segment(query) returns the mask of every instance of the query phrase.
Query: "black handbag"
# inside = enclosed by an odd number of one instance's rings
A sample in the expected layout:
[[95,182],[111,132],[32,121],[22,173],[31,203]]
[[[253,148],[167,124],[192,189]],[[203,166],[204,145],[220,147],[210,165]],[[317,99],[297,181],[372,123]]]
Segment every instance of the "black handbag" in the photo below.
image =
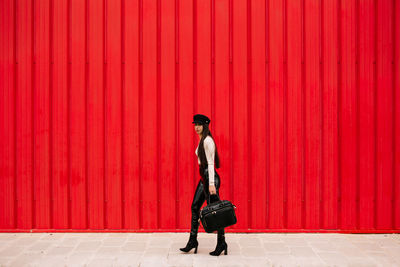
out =
[[236,224],[237,220],[235,212],[236,206],[231,203],[230,201],[226,200],[220,200],[217,194],[212,196],[217,196],[217,201],[210,203],[211,194],[209,197],[209,204],[200,210],[200,220],[204,228],[207,233],[212,233],[220,228],[224,228],[234,224]]

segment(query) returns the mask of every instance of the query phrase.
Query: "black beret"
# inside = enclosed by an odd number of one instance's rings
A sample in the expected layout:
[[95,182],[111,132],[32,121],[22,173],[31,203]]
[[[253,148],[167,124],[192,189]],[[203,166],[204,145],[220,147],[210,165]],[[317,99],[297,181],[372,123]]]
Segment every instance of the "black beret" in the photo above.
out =
[[193,122],[191,123],[207,124],[211,123],[210,122],[210,119],[206,116],[202,114],[195,114],[193,117]]

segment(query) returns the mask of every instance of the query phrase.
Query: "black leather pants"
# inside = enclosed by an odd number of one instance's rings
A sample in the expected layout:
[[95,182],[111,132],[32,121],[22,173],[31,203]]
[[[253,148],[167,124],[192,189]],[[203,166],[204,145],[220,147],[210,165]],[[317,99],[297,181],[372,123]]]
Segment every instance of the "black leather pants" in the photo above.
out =
[[[210,202],[209,195],[208,171],[206,168],[204,175],[204,179],[205,183],[204,185],[202,180],[199,180],[193,199],[191,207],[192,214],[191,227],[191,235],[197,236],[200,221],[199,223],[200,209],[206,199],[207,203],[207,206]],[[217,172],[215,170],[215,181],[214,183],[216,188],[216,192],[219,197],[220,178]],[[225,232],[224,228],[218,229],[218,237],[223,237]],[[214,202],[215,200],[211,194],[211,202]]]

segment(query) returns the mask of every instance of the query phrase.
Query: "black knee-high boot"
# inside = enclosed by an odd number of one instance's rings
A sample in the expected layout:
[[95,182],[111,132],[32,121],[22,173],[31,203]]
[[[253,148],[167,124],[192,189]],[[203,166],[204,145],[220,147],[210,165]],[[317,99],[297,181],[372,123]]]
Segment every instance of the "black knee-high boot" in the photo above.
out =
[[192,209],[192,215],[191,228],[189,240],[185,247],[184,248],[180,248],[181,251],[188,252],[193,248],[195,248],[194,254],[195,253],[196,255],[197,251],[198,243],[197,239],[199,224],[199,218],[198,213],[196,209]]
[[195,253],[197,253],[198,242],[197,239],[199,224],[200,224],[199,219],[200,213],[199,215],[200,209],[201,207],[204,202],[205,198],[204,193],[204,186],[202,182],[200,181],[197,186],[191,207],[192,218],[191,219],[191,228],[189,240],[185,248],[180,248],[181,251],[188,252],[193,248],[195,248],[194,254]]
[[215,250],[209,253],[209,254],[214,256],[218,256],[222,253],[221,252],[225,250],[224,254],[227,255],[227,247],[228,247],[226,242],[225,241],[225,233],[224,228],[218,230],[217,239],[217,244]]
[[188,252],[192,249],[195,248],[194,252],[196,255],[198,246],[197,236],[192,234],[191,232],[189,239],[189,240],[186,245],[186,247],[182,248],[179,249],[184,252]]

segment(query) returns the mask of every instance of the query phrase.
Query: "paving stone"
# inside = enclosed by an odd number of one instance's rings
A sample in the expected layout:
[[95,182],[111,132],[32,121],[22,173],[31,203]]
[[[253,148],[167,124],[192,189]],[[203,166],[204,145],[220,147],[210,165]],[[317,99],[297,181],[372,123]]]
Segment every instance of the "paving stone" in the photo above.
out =
[[[264,248],[262,247],[243,247],[241,251],[242,252],[242,256],[247,257],[265,257],[265,252],[266,252]],[[229,252],[229,247],[228,250]]]
[[146,247],[146,243],[142,242],[127,242],[122,246],[122,250],[129,251],[144,251]]
[[131,240],[129,241],[132,241],[137,240],[135,241],[142,240],[147,240],[149,237],[154,236],[153,233],[132,233],[126,237],[129,239]]
[[85,236],[79,237],[80,240],[84,242],[91,241],[102,241],[106,239],[108,237],[101,235],[93,236],[89,236],[83,235]]
[[266,258],[271,265],[272,266],[294,266],[296,263],[295,259],[292,255],[284,253],[273,253],[269,254],[266,254]]
[[329,266],[327,263],[323,262],[323,260],[318,257],[309,258],[303,257],[296,257],[294,261],[296,266],[301,266],[312,267],[312,266],[316,267],[325,266]]
[[208,255],[204,255],[204,258],[194,257],[193,262],[193,267],[205,267],[218,266],[218,257]]
[[31,253],[21,253],[18,257],[12,258],[14,259],[10,261],[7,263],[11,266],[21,266],[33,264],[35,261],[39,260],[45,256],[41,253],[33,252],[29,252]]
[[266,251],[271,252],[282,252],[289,253],[290,251],[289,247],[284,243],[282,242],[275,242],[273,243],[263,243],[263,245]]
[[79,242],[84,241],[86,240],[84,239],[83,239],[76,237],[68,237],[68,236],[64,238],[59,244],[61,246],[76,246]]
[[169,250],[169,248],[147,248],[144,253],[144,256],[154,256],[167,257]]
[[[198,237],[197,239],[199,243],[199,247],[200,245],[205,246],[215,246],[217,243],[216,236],[214,240],[214,238],[206,237]],[[189,238],[185,239],[183,244],[182,246],[183,248],[186,244],[188,240],[188,239]]]
[[367,242],[368,240],[368,235],[364,234],[347,234],[349,235],[345,235],[345,237],[348,241],[353,242]]
[[119,253],[117,259],[115,263],[115,266],[122,266],[126,267],[127,266],[135,266],[135,267],[140,265],[140,260],[142,256],[142,254],[140,253]]
[[102,246],[121,246],[126,243],[127,237],[109,237],[102,240]]
[[140,267],[160,267],[169,266],[168,262],[166,257],[152,256],[142,256],[142,258],[140,260]]
[[249,260],[249,258],[243,256],[239,254],[240,255],[233,255],[228,252],[228,254],[226,257],[225,255],[222,257],[218,257],[218,265],[221,266],[239,265],[242,266],[246,263],[245,262]]
[[383,239],[379,239],[375,241],[374,242],[378,244],[381,247],[396,247],[400,249],[400,242],[396,241],[395,239],[389,238],[385,238]]
[[283,242],[288,246],[305,246],[303,245],[307,242],[306,241],[304,238],[300,237],[285,237],[287,238],[282,238]]
[[281,237],[273,235],[263,235],[259,237],[261,241],[261,242],[272,243],[281,243],[283,242]]
[[394,247],[383,247],[384,252],[388,255],[395,261],[399,264],[400,267],[400,252],[399,252],[400,250]]
[[0,257],[0,266],[9,266],[9,262],[13,260],[15,260],[15,258],[11,257]]
[[40,238],[40,234],[38,233],[35,234],[35,235],[42,240],[48,240],[61,241],[62,239],[66,234],[67,233],[47,233],[43,234]]
[[369,255],[369,257],[373,259],[378,266],[394,266],[399,265],[399,263],[389,255],[383,252],[371,252],[367,255]]
[[0,233],[0,241],[10,241],[10,240],[22,237],[22,235],[19,235],[23,233]]
[[52,247],[50,250],[46,251],[46,254],[49,255],[53,256],[54,255],[67,255],[67,256],[71,253],[74,248],[75,247],[54,246],[56,247]]
[[0,257],[14,257],[18,255],[22,252],[21,248],[16,246],[11,246],[3,248],[0,252]]
[[148,243],[149,247],[168,247],[172,244],[172,240],[168,237],[150,237]]
[[104,256],[116,258],[121,251],[121,247],[101,247],[96,251],[95,256],[96,257],[100,257]]
[[13,246],[32,246],[32,245],[40,240],[40,238],[36,237],[23,237],[21,238],[20,238],[13,243]]
[[344,266],[348,264],[348,260],[346,256],[340,253],[330,252],[317,252],[318,256],[322,259],[323,262],[327,264],[332,265]]
[[379,251],[383,251],[382,247],[378,244],[374,242],[357,242],[359,243],[354,243],[358,248],[364,251],[375,251],[373,252]]
[[95,251],[97,250],[100,245],[101,247],[101,241],[81,241],[83,242],[79,243],[75,249],[75,250],[80,251]]
[[358,258],[349,258],[347,267],[376,267],[377,265],[375,261],[373,259],[369,258],[362,258],[364,259]]
[[167,263],[171,266],[193,266],[193,256],[189,254],[170,254],[169,256],[168,254]]
[[330,240],[330,236],[325,234],[317,234],[309,233],[311,234],[307,234],[304,239],[307,241],[305,242],[328,242]]
[[85,266],[90,267],[110,267],[114,266],[116,262],[115,259],[112,259],[94,258]]
[[33,266],[41,267],[48,266],[64,266],[67,258],[64,256],[56,255],[58,256],[44,256],[41,258],[33,262],[32,263]]
[[345,245],[341,246],[337,246],[337,251],[344,255],[348,257],[353,257],[353,258],[357,257],[362,258],[367,257],[367,253],[369,252],[366,252],[360,249],[356,246],[348,245]]
[[102,235],[105,236],[107,238],[125,238],[123,237],[128,238],[128,237],[130,234],[131,233],[123,232],[112,232],[108,233],[104,234],[106,235]]
[[243,265],[241,266],[252,267],[266,267],[270,266],[270,261],[268,259],[264,258],[256,259],[252,258],[248,258],[242,262]]
[[336,247],[330,242],[313,242],[308,245],[315,251],[319,251],[334,252],[338,252]]
[[291,247],[290,250],[291,255],[293,255],[295,257],[304,257],[311,258],[316,257],[316,255],[313,250],[309,247]]
[[261,240],[257,236],[251,237],[253,236],[249,236],[245,237],[242,237],[238,242],[241,247],[251,247],[255,246],[259,247],[262,246]]
[[31,246],[26,249],[29,251],[45,251],[49,249],[49,248],[54,246],[54,243],[50,241],[39,241],[37,242],[36,242]]
[[94,253],[92,252],[77,252],[69,255],[65,261],[65,264],[68,266],[82,266],[86,264],[91,261],[94,256]]

